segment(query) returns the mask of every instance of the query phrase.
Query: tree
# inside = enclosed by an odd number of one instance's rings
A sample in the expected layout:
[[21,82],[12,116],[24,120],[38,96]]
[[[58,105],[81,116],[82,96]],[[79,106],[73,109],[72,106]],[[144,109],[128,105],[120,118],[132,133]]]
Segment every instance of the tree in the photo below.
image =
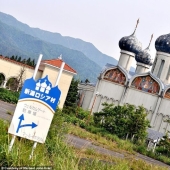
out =
[[[143,106],[139,106],[137,109],[133,110],[129,116],[130,116],[129,119],[130,123],[129,121],[129,126],[128,128],[131,135],[136,135],[136,137],[141,139],[145,139],[145,138],[147,134],[146,130],[149,126],[150,125],[148,119],[147,121],[146,116],[147,116],[145,108]],[[129,107],[130,108],[132,105],[129,106]]]
[[14,58],[15,62],[16,61],[18,60],[18,56],[16,55]]
[[23,83],[25,79],[24,75],[25,71],[25,66],[23,66],[20,70],[20,71],[17,78],[17,85],[16,90],[19,91],[19,88],[22,87]]
[[165,155],[168,157],[170,157],[170,140],[167,132],[160,141],[158,145],[158,148],[156,150],[157,152]]
[[146,118],[147,115],[144,108],[141,105],[137,110],[134,105],[115,106],[114,108],[112,104],[103,103],[104,107],[101,112],[94,113],[94,121],[96,125],[104,128],[111,133],[116,135],[122,138],[125,138],[126,136],[130,136],[132,139],[135,135],[135,139],[145,139],[146,135],[147,135],[146,130],[147,129],[149,125],[149,121]]
[[22,59],[21,63],[26,64],[26,59]]
[[25,79],[24,72],[25,74],[25,67],[23,66],[20,70],[17,76],[15,77],[10,78],[7,83],[8,84],[6,84],[9,89],[15,91],[19,91],[20,87],[22,87],[23,83]]
[[10,57],[11,60],[15,60],[15,59],[14,55]]
[[21,62],[21,55],[17,60],[17,62]]
[[30,66],[35,67],[35,59],[31,60],[31,58],[26,59],[22,59],[22,58],[20,55],[18,58],[17,54],[15,57],[14,55],[10,57],[6,56],[5,58],[9,58],[10,59],[21,63],[26,64]]
[[85,83],[89,83],[91,82],[87,79],[86,78]]
[[26,64],[31,66],[31,58],[29,58],[26,60]]
[[70,86],[66,99],[65,103],[65,107],[76,107],[76,103],[78,98],[78,85],[79,81],[74,79],[74,77],[71,82]]
[[35,67],[35,60],[34,58],[31,62],[31,66]]

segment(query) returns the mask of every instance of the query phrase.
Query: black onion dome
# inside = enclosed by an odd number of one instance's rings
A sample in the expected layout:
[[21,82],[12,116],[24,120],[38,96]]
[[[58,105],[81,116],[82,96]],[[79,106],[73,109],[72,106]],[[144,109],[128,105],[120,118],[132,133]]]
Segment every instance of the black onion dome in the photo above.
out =
[[138,18],[135,29],[132,35],[121,38],[119,42],[119,46],[121,50],[123,50],[131,52],[136,54],[138,51],[142,50],[142,45],[138,40],[135,35],[135,32],[139,22],[139,20]]
[[138,51],[138,52],[135,56],[135,60],[138,62],[151,66],[153,64],[150,53],[150,49],[149,48],[153,37],[153,33],[151,36],[151,37],[148,47],[144,50],[142,50]]
[[170,34],[165,34],[167,35],[162,35],[156,39],[155,43],[155,47],[157,51],[168,53],[170,54]]
[[138,62],[151,66],[153,64],[150,53],[148,52],[150,52],[149,48],[144,49],[146,50],[142,50],[137,53],[135,57],[135,60]]
[[123,50],[135,53],[135,54],[139,52],[138,51],[142,50],[142,45],[138,40],[134,34],[132,34],[132,35],[121,38],[119,42],[119,46],[121,50]]

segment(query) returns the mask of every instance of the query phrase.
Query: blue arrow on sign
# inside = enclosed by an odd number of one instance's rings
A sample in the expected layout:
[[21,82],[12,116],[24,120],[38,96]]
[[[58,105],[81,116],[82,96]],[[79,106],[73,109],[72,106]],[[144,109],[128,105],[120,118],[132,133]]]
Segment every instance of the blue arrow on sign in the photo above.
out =
[[31,123],[33,124],[27,124],[21,125],[21,124],[24,119],[24,115],[22,114],[18,119],[20,120],[17,128],[16,133],[18,133],[20,128],[30,126],[32,127],[32,129],[36,127],[37,126],[39,126],[33,122]]

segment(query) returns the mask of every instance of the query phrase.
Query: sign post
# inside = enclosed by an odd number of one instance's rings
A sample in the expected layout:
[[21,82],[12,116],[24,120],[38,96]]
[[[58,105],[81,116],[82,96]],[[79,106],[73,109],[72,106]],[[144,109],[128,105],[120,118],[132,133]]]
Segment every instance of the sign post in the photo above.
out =
[[62,73],[65,63],[63,62],[57,78],[55,86],[53,87],[47,76],[43,78],[36,80],[35,79],[36,74],[41,61],[42,55],[40,55],[37,64],[32,78],[25,80],[24,84],[22,88],[18,102],[11,122],[8,132],[9,133],[13,135],[9,148],[9,151],[11,151],[13,145],[16,137],[17,136],[28,139],[34,141],[35,141],[30,155],[30,159],[33,155],[34,149],[36,148],[37,142],[42,143],[44,143],[49,129],[60,98],[61,92],[58,87],[58,83]]
[[[56,81],[55,86],[58,86],[58,83],[60,79],[63,69],[64,68],[65,62],[62,62],[62,63],[58,76]],[[34,142],[34,145],[33,145],[31,153],[29,159],[33,158],[32,157],[37,144],[37,142]]]
[[[40,54],[38,60],[33,74],[33,76],[34,80],[37,73],[40,63],[42,59],[42,56],[44,55]],[[13,145],[15,141],[16,136],[14,135],[13,134],[12,139],[10,143],[8,151],[10,152],[12,149]]]

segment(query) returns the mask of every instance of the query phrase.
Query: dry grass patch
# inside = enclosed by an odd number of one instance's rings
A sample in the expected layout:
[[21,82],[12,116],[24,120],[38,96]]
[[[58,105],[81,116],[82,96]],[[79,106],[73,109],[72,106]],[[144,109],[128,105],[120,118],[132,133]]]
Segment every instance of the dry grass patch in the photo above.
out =
[[87,139],[87,140],[91,141],[94,145],[104,147],[104,148],[112,150],[118,152],[126,154],[135,154],[135,152],[133,150],[133,144],[128,141],[126,141],[122,140],[115,136],[114,141],[110,140],[105,137],[100,136],[102,135],[97,134],[93,134],[87,131],[86,130],[74,125],[70,124],[69,127],[69,133],[80,137],[81,138]]
[[[79,169],[85,169],[88,167],[89,169],[93,169],[94,168],[96,163],[98,162],[98,164],[101,163],[101,166],[104,165],[106,166],[106,169],[110,170],[114,169],[112,170],[168,170],[168,168],[154,165],[145,162],[145,161],[138,159],[140,160],[137,160],[133,157],[127,157],[123,159],[122,158],[118,158],[111,156],[100,154],[94,150],[92,149],[88,149],[82,148],[84,149],[73,149],[76,155],[79,159],[79,162],[81,162],[81,159],[85,159],[86,161],[86,166],[88,161],[89,162],[89,166],[83,167]],[[102,170],[102,167],[101,168]]]

